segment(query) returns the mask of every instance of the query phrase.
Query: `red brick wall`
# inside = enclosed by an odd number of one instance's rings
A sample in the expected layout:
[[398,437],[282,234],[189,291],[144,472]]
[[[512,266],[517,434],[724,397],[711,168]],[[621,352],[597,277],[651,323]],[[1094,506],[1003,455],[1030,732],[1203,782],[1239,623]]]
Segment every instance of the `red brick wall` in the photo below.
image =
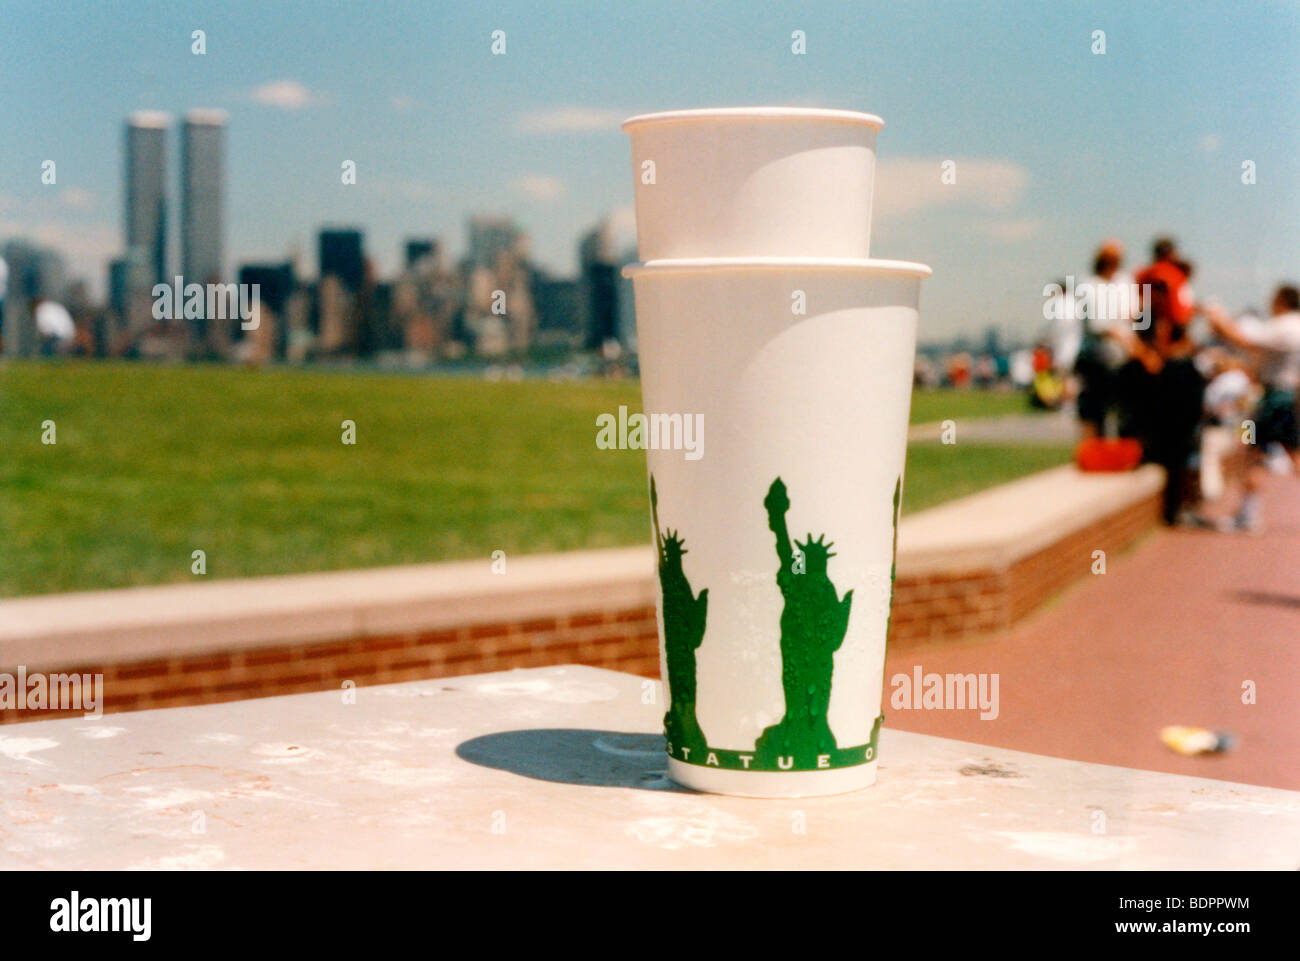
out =
[[901,577],[896,582],[889,641],[893,645],[923,640],[955,638],[990,632],[1009,625],[1006,601],[1010,577],[1008,572],[985,571],[956,576],[937,574],[913,578]]
[[[556,618],[472,625],[450,630],[318,643],[263,647],[232,653],[109,664],[82,664],[58,668],[63,673],[104,674],[104,713],[220,702],[254,697],[336,689],[349,679],[359,686],[518,668],[580,663],[649,676],[658,676],[658,638],[654,607],[607,611],[597,610]],[[47,719],[74,712],[12,710],[0,712],[0,722]]]
[[1079,578],[1093,576],[1093,551],[1104,550],[1108,566],[1116,554],[1132,543],[1145,531],[1158,523],[1160,515],[1160,494],[1154,494],[1149,500],[1135,504],[1077,532],[1046,548],[1017,562],[1011,569],[1011,592],[1008,608],[1011,622],[1019,621],[1036,606],[1056,594]]
[[[653,677],[659,674],[656,616],[653,607],[578,612],[564,617],[468,625],[451,630],[257,648],[244,651],[114,664],[82,664],[59,669],[68,673],[104,674],[105,713],[198,704],[339,688],[348,679],[362,686],[519,668],[579,663]],[[967,638],[1002,629],[1024,617],[1038,604],[1091,571],[1093,550],[1106,550],[1109,559],[1158,520],[1158,497],[1154,496],[1059,541],[1001,571],[898,578],[889,643],[896,645],[922,640]],[[59,711],[0,711],[0,723],[56,717]]]
[[1159,520],[1159,494],[1102,519],[1014,563],[1011,567],[998,571],[981,571],[959,576],[940,574],[910,578],[900,577],[896,585],[890,636],[891,646],[926,640],[954,640],[974,637],[1005,628],[1021,620],[1037,606],[1082,577],[1091,575],[1094,550],[1105,550],[1108,561]]

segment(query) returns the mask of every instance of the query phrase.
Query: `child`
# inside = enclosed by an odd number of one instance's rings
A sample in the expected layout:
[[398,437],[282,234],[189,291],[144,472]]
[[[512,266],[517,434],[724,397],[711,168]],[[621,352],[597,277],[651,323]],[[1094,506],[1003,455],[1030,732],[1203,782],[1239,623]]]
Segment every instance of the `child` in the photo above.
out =
[[1224,465],[1241,446],[1240,435],[1243,422],[1256,401],[1259,391],[1240,361],[1219,350],[1206,351],[1211,380],[1206,388],[1204,402],[1207,420],[1201,432],[1200,463],[1200,490],[1203,501],[1212,502],[1218,500],[1224,492]]
[[1246,475],[1241,503],[1230,527],[1237,531],[1258,532],[1261,528],[1258,491],[1264,472],[1262,451],[1277,443],[1295,459],[1300,452],[1300,418],[1297,414],[1297,395],[1300,390],[1300,290],[1290,284],[1278,288],[1273,297],[1269,319],[1252,326],[1234,320],[1220,307],[1214,305],[1206,308],[1213,329],[1228,342],[1255,352],[1259,358],[1259,376],[1265,390],[1254,412],[1255,435],[1249,448],[1250,464]]

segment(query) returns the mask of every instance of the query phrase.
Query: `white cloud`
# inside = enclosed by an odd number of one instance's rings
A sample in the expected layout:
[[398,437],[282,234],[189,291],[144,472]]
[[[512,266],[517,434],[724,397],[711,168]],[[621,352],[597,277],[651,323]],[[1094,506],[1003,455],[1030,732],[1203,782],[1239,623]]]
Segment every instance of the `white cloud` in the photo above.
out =
[[520,132],[534,134],[596,131],[619,132],[621,122],[632,114],[628,111],[608,109],[577,107],[556,107],[529,112],[521,115],[516,122],[516,127]]
[[[877,166],[873,214],[883,219],[902,217],[932,207],[963,205],[995,210],[1007,210],[1019,201],[1029,180],[1028,171],[1013,162],[980,158],[901,157],[880,159]],[[950,158],[954,163],[955,183],[943,183],[944,164]]]
[[1222,141],[1219,135],[1215,133],[1206,133],[1200,138],[1199,145],[1202,152],[1209,154],[1217,152],[1221,145]]
[[268,82],[253,89],[249,96],[254,102],[286,110],[297,110],[326,102],[326,98],[310,90],[298,81],[286,79]]
[[566,186],[563,181],[556,177],[550,175],[533,173],[525,175],[514,182],[513,187],[519,193],[531,199],[546,202],[554,201],[565,194]]
[[400,113],[409,113],[415,106],[415,100],[408,95],[399,93],[392,96],[390,100],[391,105],[394,111]]

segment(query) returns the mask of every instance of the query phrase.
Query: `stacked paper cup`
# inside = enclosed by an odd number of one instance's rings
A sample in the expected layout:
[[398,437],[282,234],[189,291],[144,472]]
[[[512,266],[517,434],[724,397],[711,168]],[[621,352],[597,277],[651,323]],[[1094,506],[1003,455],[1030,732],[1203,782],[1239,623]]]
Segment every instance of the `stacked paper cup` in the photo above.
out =
[[845,792],[873,784],[921,282],[931,271],[921,264],[869,259],[877,117],[850,111],[782,108],[671,111],[635,117],[622,125],[632,139],[640,263],[624,269],[634,282],[653,528],[658,557],[660,639],[670,776],[684,786],[725,794],[789,797]]

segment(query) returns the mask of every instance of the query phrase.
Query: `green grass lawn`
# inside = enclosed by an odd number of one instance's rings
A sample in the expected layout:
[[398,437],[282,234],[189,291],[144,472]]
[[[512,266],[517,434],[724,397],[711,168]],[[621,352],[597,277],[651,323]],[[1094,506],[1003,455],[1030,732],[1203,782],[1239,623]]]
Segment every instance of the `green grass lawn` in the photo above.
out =
[[996,393],[986,391],[939,389],[918,389],[913,392],[911,411],[911,423],[915,424],[939,422],[947,419],[984,418],[1018,414],[1031,415],[1037,413],[1030,408],[1024,395],[1018,392]]
[[[596,449],[595,416],[624,404],[639,408],[639,385],[626,382],[490,383],[479,380],[293,370],[28,362],[0,366],[0,597],[191,580],[191,551],[204,549],[209,579],[480,557],[648,542],[643,452]],[[978,446],[915,444],[909,454],[904,510],[912,511],[1069,459],[1064,448]],[[1009,412],[1003,397],[919,393],[915,422]],[[357,445],[341,444],[343,420],[357,422]],[[57,444],[41,444],[42,421],[56,422]]]

